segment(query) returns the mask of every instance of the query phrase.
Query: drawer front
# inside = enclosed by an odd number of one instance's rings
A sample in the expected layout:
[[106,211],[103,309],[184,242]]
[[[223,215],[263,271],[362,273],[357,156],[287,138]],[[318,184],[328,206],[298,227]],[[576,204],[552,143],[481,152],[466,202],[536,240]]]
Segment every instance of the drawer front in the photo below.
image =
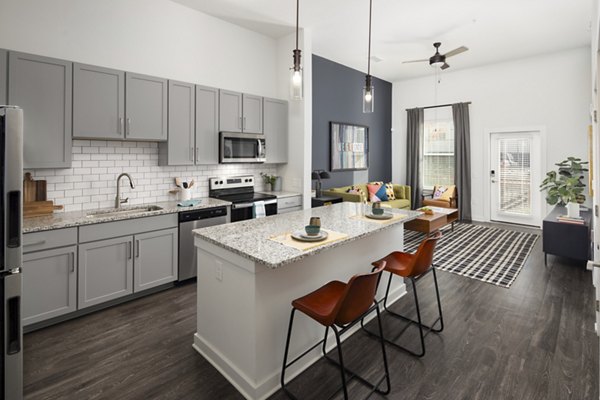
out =
[[82,226],[79,229],[79,243],[83,243],[100,240],[109,239],[141,233],[164,229],[172,228],[178,226],[178,213],[172,213],[163,215],[130,219],[113,222],[101,223],[92,225]]
[[283,214],[292,212],[297,211],[301,211],[303,207],[299,206],[295,206],[297,207],[292,207],[280,209],[278,209],[278,214]]
[[301,206],[302,204],[302,197],[300,196],[294,196],[292,197],[287,197],[278,199],[278,209],[282,209]]
[[53,230],[23,234],[23,252],[28,253],[32,252],[77,244],[77,228],[70,228]]

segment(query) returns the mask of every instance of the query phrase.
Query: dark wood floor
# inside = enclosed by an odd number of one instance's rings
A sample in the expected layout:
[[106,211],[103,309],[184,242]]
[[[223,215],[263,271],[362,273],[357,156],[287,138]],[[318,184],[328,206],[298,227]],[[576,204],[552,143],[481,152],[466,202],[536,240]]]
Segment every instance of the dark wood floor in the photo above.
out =
[[[427,356],[417,359],[388,347],[388,355],[392,372],[392,392],[389,399],[545,399],[598,399],[598,339],[594,331],[594,296],[590,273],[580,266],[550,256],[548,268],[544,266],[540,240],[527,263],[510,290],[440,271],[439,277],[446,327],[441,335],[427,337]],[[33,333],[25,335],[25,394],[28,399],[236,399],[242,398],[231,385],[191,347],[195,324],[195,284],[173,289]],[[327,398],[339,380],[338,372],[324,362],[319,362],[290,385],[300,398]],[[346,363],[370,377],[380,370],[380,355],[376,342],[360,332],[345,342]],[[426,315],[433,315],[434,298],[430,277],[421,282],[420,298],[427,304]],[[410,295],[393,307],[400,311],[411,312]],[[359,398],[366,391],[358,383],[351,383],[351,398]],[[409,330],[403,338],[406,345],[417,345],[415,332]],[[383,324],[390,334],[401,325],[386,317]],[[272,399],[285,399],[279,391]]]

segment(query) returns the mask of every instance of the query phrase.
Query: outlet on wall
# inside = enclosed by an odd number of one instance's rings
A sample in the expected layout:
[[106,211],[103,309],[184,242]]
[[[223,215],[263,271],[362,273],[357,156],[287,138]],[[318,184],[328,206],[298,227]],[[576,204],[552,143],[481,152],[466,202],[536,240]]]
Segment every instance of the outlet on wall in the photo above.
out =
[[215,278],[219,281],[222,281],[223,278],[222,273],[222,269],[223,265],[221,261],[217,260],[214,267]]

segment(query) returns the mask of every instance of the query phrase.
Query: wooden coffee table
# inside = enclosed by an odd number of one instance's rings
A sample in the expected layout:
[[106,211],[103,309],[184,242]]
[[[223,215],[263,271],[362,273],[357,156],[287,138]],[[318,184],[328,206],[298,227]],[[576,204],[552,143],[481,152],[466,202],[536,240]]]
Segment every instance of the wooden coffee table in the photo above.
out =
[[458,209],[435,207],[427,207],[434,211],[434,215],[428,215],[424,214],[409,222],[405,223],[405,228],[414,231],[425,233],[427,236],[450,224],[452,225],[452,232],[454,228],[454,222],[457,221],[459,216]]

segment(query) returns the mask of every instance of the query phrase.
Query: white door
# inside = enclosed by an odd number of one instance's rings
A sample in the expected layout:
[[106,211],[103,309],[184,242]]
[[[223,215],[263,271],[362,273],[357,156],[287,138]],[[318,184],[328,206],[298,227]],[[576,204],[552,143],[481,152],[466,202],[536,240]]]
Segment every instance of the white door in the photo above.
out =
[[495,221],[536,226],[541,226],[541,212],[542,206],[539,185],[541,181],[541,140],[539,131],[527,132],[491,133],[490,148],[490,156],[491,220]]

